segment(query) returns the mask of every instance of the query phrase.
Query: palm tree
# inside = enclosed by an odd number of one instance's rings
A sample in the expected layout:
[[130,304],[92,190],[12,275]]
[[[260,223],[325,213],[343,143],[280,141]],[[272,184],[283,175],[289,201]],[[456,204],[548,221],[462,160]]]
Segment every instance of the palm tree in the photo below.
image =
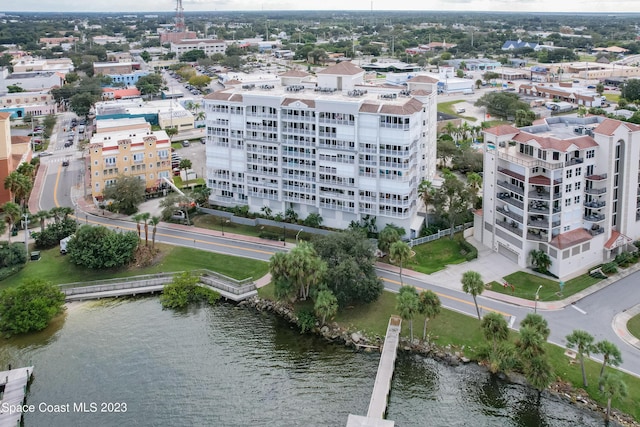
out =
[[605,415],[605,420],[608,424],[610,418],[611,408],[611,403],[613,398],[619,397],[623,398],[627,396],[627,387],[620,377],[618,376],[611,375],[607,373],[601,378],[599,383],[600,387],[604,394],[607,399],[607,405]]
[[141,214],[141,219],[144,223],[145,241],[145,246],[148,246],[148,222],[151,216],[151,214],[147,212]]
[[[601,368],[599,377],[599,381],[601,381],[604,375],[605,365],[618,366],[622,363],[622,358],[621,353],[617,346],[609,341],[604,340],[596,343],[593,350],[597,353],[602,354],[603,358],[603,362]],[[602,384],[600,384],[600,389],[602,392]]]
[[466,271],[463,275],[461,280],[462,286],[464,292],[472,295],[476,309],[479,321],[481,319],[480,313],[476,297],[482,293],[484,289],[484,284],[481,276],[478,272],[472,271]]
[[584,387],[588,387],[588,384],[585,370],[584,359],[585,354],[588,357],[590,353],[594,348],[593,343],[594,337],[587,332],[582,330],[574,330],[571,334],[566,337],[567,343],[567,347],[571,349],[575,347],[579,357],[583,380]]
[[326,289],[318,292],[314,306],[314,310],[318,316],[321,316],[322,320],[322,325],[324,325],[327,317],[332,317],[337,313],[338,307],[337,299],[331,290]]
[[532,264],[542,273],[547,273],[548,269],[552,262],[548,254],[541,250],[531,250],[530,255]]
[[529,327],[533,329],[539,333],[545,342],[549,338],[550,332],[547,321],[540,315],[534,313],[530,313],[521,321],[520,326],[523,327]]
[[185,171],[186,182],[185,184],[188,188],[189,179],[188,170],[192,168],[192,163],[190,159],[181,159],[179,163],[179,169]]
[[434,317],[440,313],[441,307],[441,302],[439,298],[436,293],[431,290],[424,290],[419,295],[419,313],[425,315],[424,325],[423,330],[423,340],[426,340],[426,332],[427,324],[428,320]]
[[35,167],[32,163],[23,162],[17,167],[16,171],[21,174],[28,177],[29,179],[33,180],[35,173]]
[[553,373],[552,368],[546,357],[539,356],[531,358],[525,367],[524,372],[527,381],[538,391],[538,398],[537,403],[540,404],[541,392],[553,381]]
[[495,355],[497,351],[498,342],[502,342],[507,340],[509,336],[509,328],[507,322],[501,314],[495,312],[491,312],[482,317],[481,326],[485,338],[492,341],[492,346],[493,354]]
[[402,241],[398,240],[391,245],[390,250],[390,257],[394,260],[400,264],[400,274],[401,287],[403,284],[403,280],[402,275],[403,265],[406,261],[410,259],[411,255],[411,249],[407,243]]
[[40,221],[41,233],[44,233],[46,223],[46,219],[51,218],[52,216],[49,210],[40,210],[32,217]]
[[483,178],[477,173],[474,172],[467,175],[467,185],[471,192],[473,196],[474,200],[477,200],[479,190],[483,182]]
[[434,197],[435,189],[433,186],[432,182],[427,180],[423,180],[419,185],[418,192],[419,195],[422,199],[425,205],[426,212],[430,204],[432,204]]
[[141,240],[141,228],[142,214],[140,213],[133,215],[132,219],[136,222],[137,232],[139,240]]
[[7,222],[9,230],[8,241],[11,244],[11,236],[15,223],[20,220],[21,213],[21,209],[19,205],[13,202],[5,202],[0,208],[2,216],[3,222]]
[[417,292],[412,286],[401,286],[397,300],[397,305],[396,307],[400,314],[403,320],[408,320],[410,327],[410,334],[411,342],[413,342],[413,326],[412,321],[419,309],[419,300]]
[[527,327],[520,327],[519,336],[516,342],[516,348],[517,348],[521,359],[524,365],[528,364],[534,358],[543,356],[545,353],[544,345],[545,341],[540,333],[534,328],[526,326]]
[[9,174],[5,179],[4,184],[4,188],[8,190],[13,194],[15,202],[21,204],[19,205],[24,206],[27,197],[32,189],[33,183],[30,178],[15,171]]
[[455,137],[454,136],[456,132],[456,127],[453,123],[452,121],[448,121],[443,130],[444,130],[445,133],[453,137]]
[[160,221],[160,217],[156,216],[152,216],[150,220],[150,224],[153,226],[152,231],[152,249],[156,248],[155,247],[155,242],[157,227]]

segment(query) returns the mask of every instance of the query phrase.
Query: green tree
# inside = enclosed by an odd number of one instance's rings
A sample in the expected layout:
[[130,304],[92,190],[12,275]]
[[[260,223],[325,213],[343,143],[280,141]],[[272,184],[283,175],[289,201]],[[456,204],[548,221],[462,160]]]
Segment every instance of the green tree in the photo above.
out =
[[324,282],[337,298],[338,304],[342,307],[353,304],[363,304],[375,301],[381,294],[383,290],[383,283],[377,275],[375,269],[375,247],[364,234],[356,230],[348,230],[342,232],[313,237],[313,246],[320,257],[327,265],[327,270]]
[[596,91],[601,97],[605,89],[605,87],[603,83],[599,83],[597,84],[596,85]]
[[378,239],[378,249],[384,253],[389,253],[391,247],[393,243],[400,241],[401,236],[398,231],[398,227],[393,226],[389,224],[382,229],[379,234]]
[[486,107],[487,111],[490,115],[506,120],[516,117],[517,110],[530,111],[531,107],[526,103],[520,100],[519,96],[517,94],[509,92],[488,92],[477,100],[474,105],[478,107]]
[[145,200],[145,182],[135,176],[119,175],[114,184],[106,187],[103,193],[105,199],[113,201],[113,209],[126,215],[130,215],[136,212],[139,204]]
[[413,286],[402,286],[399,291],[396,308],[403,320],[409,321],[411,342],[413,342],[413,319],[419,310],[419,298],[417,292]]
[[394,261],[399,263],[400,269],[399,274],[401,283],[401,287],[403,284],[403,279],[402,275],[403,269],[403,265],[410,259],[411,255],[411,249],[409,245],[405,242],[398,240],[393,243],[390,248],[390,256]]
[[611,403],[614,398],[622,398],[626,397],[628,393],[626,384],[619,376],[615,376],[607,373],[600,380],[599,385],[607,400],[605,416],[605,421],[608,425],[610,419],[611,409]]
[[319,291],[316,297],[314,305],[314,310],[317,316],[320,316],[322,320],[322,325],[324,325],[327,317],[332,317],[337,313],[338,309],[338,304],[336,298],[330,290],[325,289],[320,291]]
[[97,102],[100,98],[89,92],[80,92],[71,96],[70,103],[70,109],[77,115],[82,117],[86,117],[89,113],[95,102]]
[[26,200],[31,190],[33,185],[33,181],[29,177],[22,174],[17,171],[14,171],[7,175],[4,182],[4,188],[10,191],[14,196],[15,202],[19,204],[24,208]]
[[41,233],[44,233],[45,230],[46,220],[52,217],[50,211],[46,210],[41,210],[32,216],[32,218],[39,221],[40,225]]
[[164,80],[160,74],[153,73],[145,76],[140,77],[136,83],[136,88],[140,91],[142,95],[148,96],[152,96],[157,94],[161,91],[165,84]]
[[160,217],[156,216],[152,216],[150,220],[150,224],[152,225],[152,247],[154,250],[155,246],[155,243],[157,227],[160,221]]
[[444,180],[440,188],[433,191],[433,203],[437,214],[445,219],[451,229],[450,237],[453,238],[455,227],[464,216],[468,213],[474,202],[474,195],[470,188],[449,171],[445,170],[443,174]]
[[210,288],[198,286],[199,277],[189,272],[182,272],[175,276],[170,284],[165,285],[160,300],[163,308],[180,309],[185,309],[188,305],[204,301],[213,304],[221,298],[220,294]]
[[207,204],[209,200],[211,193],[211,188],[204,186],[200,186],[195,188],[194,188],[191,194],[192,197],[197,204],[202,206]]
[[24,92],[25,90],[25,89],[18,85],[7,85],[8,94],[9,93],[17,93]]
[[585,355],[588,357],[590,353],[594,350],[594,344],[593,346],[594,337],[584,330],[574,330],[571,334],[566,337],[567,343],[567,347],[571,349],[575,348],[578,354],[582,373],[584,387],[588,387],[588,383],[585,369],[584,360]]
[[39,280],[29,280],[16,287],[11,287],[0,291],[0,328],[7,336],[35,331],[43,330],[55,316],[62,312],[65,297],[58,287]]
[[459,150],[456,144],[452,139],[446,138],[439,138],[437,144],[437,158],[440,159],[440,164],[443,169],[448,166],[449,162]]
[[476,89],[480,89],[481,85],[482,87],[483,81],[481,79],[477,79],[475,82]]
[[481,327],[485,338],[492,341],[492,351],[494,355],[497,351],[499,343],[508,340],[509,336],[509,328],[507,322],[501,314],[494,312],[489,312],[482,318]]
[[190,159],[185,158],[180,160],[179,165],[179,169],[184,171],[185,173],[186,181],[185,186],[189,187],[188,186],[189,180],[189,175],[188,171],[192,168],[192,163]]
[[476,309],[478,318],[480,321],[481,319],[479,308],[477,302],[477,296],[483,293],[484,288],[484,284],[480,273],[473,271],[464,272],[461,280],[462,286],[463,291],[468,294],[472,295]]
[[516,347],[520,356],[521,361],[524,366],[536,357],[541,357],[545,355],[545,351],[544,347],[545,341],[539,331],[532,327],[526,326],[520,328],[519,336],[516,342]]
[[168,127],[164,129],[165,131],[169,137],[170,138],[178,134],[179,132],[177,128],[175,127]]
[[303,225],[314,228],[320,228],[321,224],[322,224],[323,220],[322,216],[318,213],[311,213],[303,220]]
[[602,392],[602,386],[601,382],[603,377],[605,373],[605,368],[607,365],[614,366],[619,366],[622,362],[622,358],[621,353],[617,346],[611,342],[606,340],[603,340],[596,343],[594,347],[594,352],[601,354],[603,357],[603,361],[600,372],[599,379],[600,385],[600,389]]
[[180,57],[180,61],[183,62],[195,62],[199,59],[207,57],[204,51],[200,49],[195,49],[186,52],[182,55]]
[[136,223],[136,227],[138,238],[140,241],[141,239],[141,229],[142,213],[136,213],[132,218]]
[[142,220],[144,224],[145,242],[145,246],[148,246],[148,239],[149,235],[148,231],[149,219],[151,218],[151,214],[147,212],[141,214],[141,220]]
[[419,295],[419,305],[418,312],[425,316],[424,324],[423,329],[423,340],[427,340],[426,339],[427,322],[439,314],[441,310],[441,302],[439,298],[436,293],[431,290],[423,290]]
[[118,233],[103,226],[95,226],[83,225],[78,228],[73,238],[71,238],[67,245],[67,250],[72,263],[92,269],[114,268],[126,265],[133,260],[135,251],[138,245],[139,241],[138,237],[135,232]]
[[7,202],[0,206],[0,213],[2,217],[3,222],[7,224],[9,229],[8,240],[9,244],[11,244],[11,237],[12,231],[15,225],[20,219],[21,215],[21,211],[20,206],[13,202]]
[[297,299],[306,300],[309,295],[312,288],[318,286],[322,281],[327,269],[326,264],[317,254],[312,245],[307,242],[300,242],[297,246],[287,253],[277,253],[270,259],[270,270],[276,289],[276,293],[279,298]]
[[188,82],[193,86],[194,86],[201,90],[207,86],[211,83],[211,77],[210,77],[206,75],[198,75],[190,78]]
[[431,182],[427,180],[423,180],[419,185],[418,189],[418,193],[422,200],[425,205],[425,209],[429,212],[429,207],[433,202],[435,198],[435,194],[437,190],[435,188]]
[[634,102],[635,101],[640,100],[640,79],[628,79],[623,85],[621,89],[621,97],[630,102]]
[[524,369],[524,374],[527,381],[538,391],[538,404],[539,406],[541,393],[553,380],[553,370],[547,358],[543,356],[531,358],[525,366]]
[[531,261],[533,266],[537,268],[539,272],[543,274],[547,272],[549,267],[552,263],[551,259],[547,253],[541,250],[531,250],[530,255]]
[[536,118],[536,115],[534,111],[528,111],[520,109],[515,111],[515,125],[518,127],[523,127],[532,125]]
[[542,338],[545,342],[547,340],[550,334],[550,330],[547,322],[542,316],[536,313],[528,313],[524,319],[520,323],[520,327],[526,327],[530,328],[538,333]]

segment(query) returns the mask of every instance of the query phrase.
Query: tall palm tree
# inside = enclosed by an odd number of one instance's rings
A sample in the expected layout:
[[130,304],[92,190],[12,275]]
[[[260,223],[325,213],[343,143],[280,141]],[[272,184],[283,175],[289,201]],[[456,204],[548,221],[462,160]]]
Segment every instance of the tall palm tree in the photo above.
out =
[[548,339],[550,332],[547,321],[540,315],[535,313],[530,313],[521,321],[520,326],[523,327],[529,327],[535,330],[540,334],[544,341]]
[[18,203],[23,207],[26,199],[32,188],[33,184],[30,178],[15,171],[9,174],[5,179],[4,184],[4,188],[8,190],[13,194],[15,202]]
[[425,315],[423,330],[423,340],[426,340],[427,321],[439,314],[441,309],[441,302],[437,294],[431,290],[424,290],[419,295],[419,313]]
[[476,297],[482,293],[484,289],[484,284],[480,273],[473,271],[466,271],[463,275],[461,280],[462,288],[464,292],[472,295],[476,309],[478,318],[480,321],[481,319]]
[[13,202],[7,202],[0,206],[0,211],[2,216],[3,222],[7,223],[9,229],[8,242],[11,243],[11,236],[15,223],[20,220],[21,213],[21,209],[19,205]]
[[[618,366],[622,363],[622,358],[621,353],[617,346],[609,341],[604,340],[596,343],[594,347],[596,353],[602,354],[603,358],[603,362],[601,368],[599,377],[599,381],[601,381],[604,375],[605,365]],[[600,384],[600,389],[602,392],[602,384]]]
[[35,167],[32,163],[23,162],[17,167],[16,171],[21,174],[28,177],[28,178],[33,179],[35,174]]
[[583,380],[584,387],[588,387],[588,383],[585,370],[584,359],[585,355],[588,357],[590,353],[594,348],[593,343],[594,337],[584,330],[574,330],[571,334],[566,337],[567,343],[567,347],[571,349],[575,347],[579,357]]
[[192,168],[192,163],[190,159],[181,159],[179,163],[179,169],[184,170],[185,172],[186,182],[185,184],[188,188],[189,179],[188,170]]
[[148,223],[151,216],[151,214],[147,212],[141,214],[141,219],[144,223],[145,241],[145,246],[148,246]]
[[394,261],[399,262],[400,266],[400,270],[399,274],[400,276],[401,286],[403,286],[403,277],[402,279],[403,264],[410,259],[411,255],[411,249],[407,243],[399,240],[391,244],[390,249],[390,256]]
[[615,376],[607,373],[600,380],[600,387],[607,399],[607,403],[605,415],[605,420],[608,424],[610,418],[611,408],[611,403],[613,398],[619,397],[623,398],[627,396],[627,387],[626,385],[619,376]]
[[538,394],[537,404],[540,405],[541,392],[553,381],[553,373],[552,368],[546,357],[540,356],[531,358],[525,366],[524,371],[525,377],[530,384],[537,390]]
[[428,212],[429,205],[433,202],[435,194],[434,194],[436,190],[433,186],[432,182],[427,180],[423,180],[419,185],[418,192],[419,195],[422,199],[425,205],[426,212]]
[[44,233],[46,223],[46,219],[51,218],[52,216],[49,210],[40,210],[34,215],[32,216],[36,219],[40,221],[41,233]]
[[157,227],[160,221],[160,217],[156,216],[152,216],[150,219],[150,224],[153,226],[152,231],[152,249],[156,248],[155,247],[155,243]]
[[132,219],[136,222],[137,232],[139,240],[141,240],[141,228],[142,214],[140,213],[133,215]]
[[419,300],[417,292],[412,286],[402,286],[398,295],[396,307],[400,314],[403,320],[409,320],[411,342],[413,342],[413,319],[419,310]]
[[321,316],[322,320],[322,325],[324,325],[327,317],[334,316],[337,312],[338,308],[338,304],[337,299],[331,290],[325,289],[318,292],[314,306],[314,310],[318,316]]
[[509,336],[509,328],[507,322],[501,314],[495,312],[491,312],[482,317],[481,326],[485,338],[492,341],[492,346],[493,354],[496,354],[498,343],[506,341]]

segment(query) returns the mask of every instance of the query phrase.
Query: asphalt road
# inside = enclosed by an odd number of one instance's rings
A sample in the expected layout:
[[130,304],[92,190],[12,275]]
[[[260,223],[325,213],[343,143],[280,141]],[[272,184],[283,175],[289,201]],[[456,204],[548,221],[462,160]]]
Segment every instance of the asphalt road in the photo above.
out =
[[[619,339],[612,327],[612,318],[618,313],[640,302],[640,271],[607,287],[579,301],[576,305],[555,311],[546,311],[538,310],[548,321],[551,332],[550,341],[562,346],[566,344],[565,337],[575,329],[583,329],[592,334],[597,341],[606,339],[616,344],[622,353],[623,359],[622,369],[640,376],[640,351]],[[157,242],[193,247],[198,249],[267,261],[276,251],[283,250],[275,247],[202,234],[196,229],[184,231],[173,229],[161,224],[157,230]],[[55,206],[75,206],[71,196],[78,191],[71,190],[81,184],[83,163],[79,157],[75,158],[68,167],[62,167],[59,160],[67,156],[63,152],[43,159],[49,165],[40,200],[40,208],[49,209]],[[444,307],[473,316],[477,315],[472,298],[458,289],[437,286],[403,275],[403,282],[421,289],[432,289],[439,295]],[[488,311],[496,311],[506,316],[510,321],[512,327],[518,329],[520,320],[533,310],[480,296],[478,300],[482,315]],[[79,212],[78,218],[82,222],[105,225],[120,230],[136,230],[135,224],[129,221],[113,219]],[[388,290],[397,291],[401,284],[398,274],[378,269],[378,273]],[[595,356],[594,360],[602,360]]]

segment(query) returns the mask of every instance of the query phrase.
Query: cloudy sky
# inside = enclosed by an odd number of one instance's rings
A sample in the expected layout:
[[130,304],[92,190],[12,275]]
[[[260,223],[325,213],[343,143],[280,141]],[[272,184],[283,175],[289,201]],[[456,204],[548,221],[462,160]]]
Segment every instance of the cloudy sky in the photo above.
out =
[[[373,0],[373,10],[402,10],[473,11],[564,12],[603,12],[610,13],[631,12],[640,13],[640,0],[477,0]],[[166,12],[175,10],[175,0],[97,0],[88,1],[70,0],[31,0],[7,1],[0,8],[0,12],[23,11],[36,11],[63,12],[67,11],[86,12]],[[371,0],[354,0],[347,2],[340,0],[220,0],[182,0],[185,11],[281,10],[370,10],[372,6]]]

